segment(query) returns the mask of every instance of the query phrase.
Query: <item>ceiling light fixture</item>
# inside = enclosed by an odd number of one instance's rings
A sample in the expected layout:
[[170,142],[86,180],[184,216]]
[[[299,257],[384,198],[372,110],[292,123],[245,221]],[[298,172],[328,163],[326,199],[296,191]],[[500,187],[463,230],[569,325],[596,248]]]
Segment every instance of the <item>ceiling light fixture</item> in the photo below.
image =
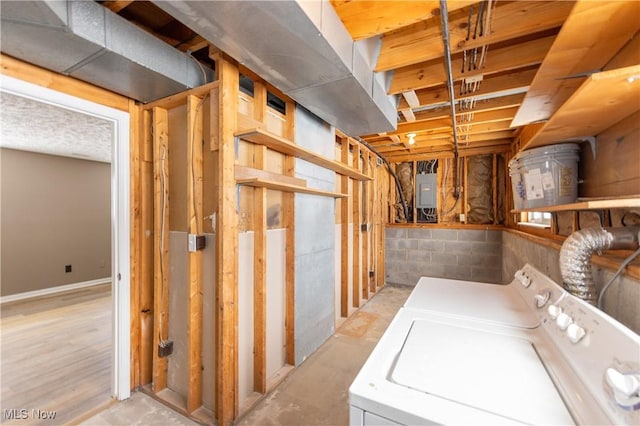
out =
[[413,145],[415,142],[415,138],[416,134],[414,133],[408,133],[407,135],[408,139],[408,143],[411,145]]

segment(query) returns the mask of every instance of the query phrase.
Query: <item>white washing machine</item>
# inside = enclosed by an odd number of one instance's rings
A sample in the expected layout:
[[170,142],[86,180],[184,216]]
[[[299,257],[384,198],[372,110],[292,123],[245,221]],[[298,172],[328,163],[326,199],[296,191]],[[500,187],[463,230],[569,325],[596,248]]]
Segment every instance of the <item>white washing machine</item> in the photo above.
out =
[[640,337],[589,304],[567,293],[559,286],[527,264],[507,286],[430,278],[422,278],[403,307],[396,316],[350,387],[350,424],[355,425],[479,424],[639,424]]

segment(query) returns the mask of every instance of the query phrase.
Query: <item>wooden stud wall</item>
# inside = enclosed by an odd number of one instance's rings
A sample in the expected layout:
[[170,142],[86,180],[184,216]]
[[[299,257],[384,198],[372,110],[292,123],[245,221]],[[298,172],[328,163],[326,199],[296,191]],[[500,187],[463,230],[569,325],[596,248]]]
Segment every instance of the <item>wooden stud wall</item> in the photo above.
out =
[[[349,278],[348,280],[349,268],[348,254],[349,252],[349,199],[346,198],[341,201],[341,279],[341,305],[340,309],[342,317],[349,317]],[[347,136],[341,138],[341,162],[345,164],[349,163],[349,142]],[[341,193],[349,193],[349,180],[348,176],[341,176]]]
[[[257,80],[250,118],[239,113],[238,67],[220,54],[216,56],[218,81],[144,105],[76,80],[43,70],[2,55],[2,73],[128,112],[131,116],[131,245],[132,249],[131,282],[131,388],[142,387],[185,414],[205,423],[231,424],[239,414],[238,388],[237,283],[237,246],[238,224],[236,185],[235,133],[246,123],[255,124],[290,141],[295,137],[295,104],[281,93]],[[169,111],[184,107],[187,126],[187,186],[184,190],[187,233],[199,235],[216,231],[215,336],[203,336],[203,258],[201,250],[187,254],[187,350],[186,371],[188,383],[186,400],[182,402],[165,398],[168,381],[168,359],[159,355],[158,347],[169,338],[169,270],[172,264],[169,249],[170,201]],[[354,255],[353,286],[345,289],[345,296],[351,293],[353,306],[359,306],[384,284],[384,225],[389,218],[386,198],[389,186],[388,174],[369,151],[345,136],[345,157],[330,166],[340,173],[340,182],[347,186],[341,193],[352,193],[340,202],[346,215],[343,222],[347,244],[343,254],[348,255],[348,225],[353,224]],[[252,227],[256,233],[256,258],[255,285],[256,338],[255,389],[263,393],[268,390],[269,378],[265,377],[264,294],[264,269],[265,249],[259,249],[266,238],[265,200],[266,188],[252,189]],[[295,229],[294,225],[295,193],[282,193],[282,225],[286,230],[286,313],[286,363],[295,365]],[[251,150],[254,170],[260,170],[294,180],[296,158],[292,155],[274,156],[274,150],[256,146]],[[215,340],[216,376],[203,375],[203,339]],[[215,383],[215,419],[202,414],[203,402],[202,388],[205,383]],[[267,109],[265,88],[285,100],[285,115]],[[214,230],[203,216],[212,211],[217,213],[217,226]],[[205,191],[215,192],[214,197],[205,197]],[[345,302],[346,315],[352,312]],[[281,166],[272,167],[274,159]]]
[[239,83],[239,74],[236,66],[224,58],[220,58],[216,63],[219,74],[219,136],[218,159],[218,204],[216,250],[216,356],[217,363],[216,378],[216,417],[220,425],[230,424],[236,418],[238,411],[237,389],[238,385],[238,358],[237,354],[238,342],[237,330],[238,316],[237,306],[238,302],[237,274],[238,256],[238,218],[236,212],[237,205],[234,173],[235,161],[235,133],[237,125],[237,114]]
[[[353,287],[352,291],[353,307],[357,308],[360,307],[360,300],[362,296],[360,288],[360,266],[361,262],[360,249],[360,237],[361,233],[360,226],[361,221],[360,214],[360,209],[361,201],[360,190],[361,182],[352,179],[352,192],[351,196],[352,214],[352,230],[353,234],[352,247],[352,283]],[[353,147],[352,162],[352,167],[360,171],[360,147],[359,143],[354,143]]]
[[[159,107],[154,107],[152,121],[154,152],[154,254],[154,318],[153,349],[157,348],[168,340],[169,302],[169,208],[168,196],[169,192],[168,159],[168,119],[167,110]],[[167,357],[160,357],[157,350],[153,350],[153,378],[152,387],[154,391],[158,392],[166,388],[167,380]]]
[[[188,388],[186,409],[190,414],[202,405],[202,361],[203,285],[202,281],[203,255],[201,251],[194,251],[188,253],[188,318],[187,322],[188,344]],[[188,189],[187,200],[188,208],[189,234],[203,235],[203,135],[202,131],[203,111],[202,107],[205,100],[192,95],[187,98],[187,115],[188,121],[187,138],[188,148],[187,154],[188,168],[187,173]]]

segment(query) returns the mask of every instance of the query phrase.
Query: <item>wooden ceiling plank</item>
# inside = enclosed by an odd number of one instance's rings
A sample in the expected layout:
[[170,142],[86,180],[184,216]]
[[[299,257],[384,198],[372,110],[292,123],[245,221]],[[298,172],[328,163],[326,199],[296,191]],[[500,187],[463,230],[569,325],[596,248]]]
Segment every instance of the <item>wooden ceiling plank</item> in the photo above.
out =
[[518,113],[514,119],[513,125],[518,126],[550,118],[571,95],[583,81],[565,78],[601,69],[610,61],[639,30],[640,2],[634,1],[616,2],[579,1],[567,19],[540,68]]
[[636,65],[619,69],[593,74],[587,80],[538,131],[529,136],[529,140],[521,139],[521,149],[546,145],[572,138],[597,135],[613,124],[632,114],[640,109],[640,65]]
[[[357,0],[345,1],[331,0],[331,4],[347,30],[354,40],[358,40],[371,37],[401,28],[439,15],[439,1],[425,1],[407,0],[385,1]],[[448,3],[448,12],[465,7],[477,2],[479,0],[457,0]]]
[[[453,144],[449,147],[445,146],[435,146],[422,149],[418,152],[415,152],[410,154],[399,152],[384,156],[388,161],[394,163],[412,161],[416,161],[429,160],[435,158],[449,158],[453,157]],[[460,147],[458,152],[462,156],[466,156],[507,152],[510,148],[510,139],[498,140],[480,144],[478,146]]]
[[[552,44],[556,36],[550,36],[490,51],[485,67],[472,72],[462,73],[462,58],[452,59],[453,79],[458,80],[482,74],[486,75],[525,67],[541,63]],[[443,83],[447,80],[442,60],[436,60],[397,69],[394,73],[388,94],[398,94],[406,91],[432,87]]]
[[[553,28],[560,27],[571,11],[574,2],[566,1],[553,2],[545,1],[536,1],[532,2],[516,2],[503,4],[498,4],[492,15],[492,33],[466,41],[468,21],[468,8],[457,11],[463,13],[450,13],[450,21],[449,25],[452,55],[467,49],[497,43]],[[432,60],[443,56],[444,52],[439,16],[392,33],[383,35],[381,48],[375,71],[386,71]],[[474,19],[478,8],[474,10]]]
[[[490,99],[477,101],[474,109],[467,111],[457,111],[457,115],[465,114],[469,112],[479,113],[480,112],[497,110],[519,106],[524,98],[525,94],[517,94]],[[438,119],[445,118],[450,116],[450,111],[448,107],[446,108],[440,108],[432,110],[421,111],[415,113],[416,121]]]
[[[479,89],[473,93],[465,94],[460,94],[462,81],[459,81],[454,84],[454,92],[459,95],[455,97],[457,101],[479,96],[494,95],[499,95],[502,93],[526,91],[534,78],[537,68],[533,68],[515,71],[507,74],[496,74],[485,77],[481,83]],[[416,92],[418,98],[419,104],[416,108],[448,102],[448,90],[445,86],[423,89]],[[405,99],[401,99],[399,105],[398,109],[402,109],[409,106]]]

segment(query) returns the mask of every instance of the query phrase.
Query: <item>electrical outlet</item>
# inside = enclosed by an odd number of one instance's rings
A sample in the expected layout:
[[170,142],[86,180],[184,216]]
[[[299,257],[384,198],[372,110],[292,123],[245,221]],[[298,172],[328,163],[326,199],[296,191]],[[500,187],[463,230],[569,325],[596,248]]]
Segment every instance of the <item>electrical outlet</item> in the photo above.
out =
[[461,223],[465,223],[466,219],[466,218],[465,214],[460,214],[459,217],[460,217],[460,221]]
[[65,265],[65,273],[69,273],[72,272],[72,265]]

